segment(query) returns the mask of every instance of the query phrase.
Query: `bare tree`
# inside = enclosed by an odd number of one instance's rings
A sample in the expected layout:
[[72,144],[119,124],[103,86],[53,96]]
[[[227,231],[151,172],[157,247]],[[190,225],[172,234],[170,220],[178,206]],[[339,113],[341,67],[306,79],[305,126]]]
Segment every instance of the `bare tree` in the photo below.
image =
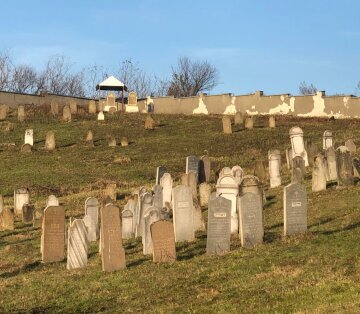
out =
[[218,83],[218,76],[219,76],[217,68],[211,64],[207,61],[192,61],[188,56],[179,58],[177,66],[172,68],[172,76],[170,81],[170,85],[168,91],[168,95],[173,95],[176,97],[181,97],[194,96],[201,92],[208,91],[212,90]]
[[299,88],[299,94],[302,95],[311,95],[316,94],[318,90],[317,89],[312,83],[310,84],[308,84],[304,81],[300,83]]
[[6,52],[0,52],[0,90],[8,90],[10,86],[11,76],[11,62],[10,58],[9,53],[5,51]]
[[28,65],[18,65],[13,68],[11,75],[11,84],[9,89],[12,91],[20,93],[33,93],[36,91],[37,83],[37,73],[34,68]]

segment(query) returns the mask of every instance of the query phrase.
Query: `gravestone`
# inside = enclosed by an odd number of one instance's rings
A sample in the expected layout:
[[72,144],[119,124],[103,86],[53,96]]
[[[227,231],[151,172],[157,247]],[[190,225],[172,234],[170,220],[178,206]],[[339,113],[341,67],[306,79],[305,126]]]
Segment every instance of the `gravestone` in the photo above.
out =
[[308,166],[309,166],[308,158],[307,151],[306,153],[303,137],[303,132],[301,128],[299,127],[294,127],[290,129],[289,133],[291,141],[292,147],[292,159],[296,156],[300,156],[304,159],[306,168]]
[[120,210],[117,206],[111,205],[107,205],[102,207],[100,211],[101,215],[101,248],[102,266],[102,270],[110,272],[125,268],[126,266],[125,255],[125,251],[123,247],[122,240],[122,234],[120,216]]
[[128,104],[131,105],[137,105],[137,96],[136,92],[133,91],[129,93],[128,96]]
[[247,116],[245,119],[245,129],[253,129],[254,125],[254,123],[253,116]]
[[3,211],[4,207],[4,202],[3,197],[4,196],[0,195],[0,213]]
[[180,184],[184,185],[189,186],[188,181],[188,174],[184,173],[186,174],[182,174],[180,180]]
[[211,193],[211,185],[207,183],[204,182],[199,185],[200,206],[207,206],[209,202],[209,200]]
[[72,116],[70,108],[68,105],[65,105],[63,109],[63,121],[66,122],[71,122],[72,118]]
[[290,170],[291,170],[292,164],[293,155],[292,152],[292,148],[289,148],[285,150],[287,164],[287,168]]
[[337,167],[338,183],[339,186],[349,186],[354,185],[353,168],[352,162],[351,153],[347,148],[346,146],[341,146],[336,149],[336,163]]
[[123,147],[127,147],[129,144],[128,139],[126,137],[122,137],[120,143],[121,141],[121,146]]
[[32,222],[33,218],[33,213],[35,210],[35,209],[34,205],[30,204],[24,204],[22,208],[22,222],[24,223],[28,223]]
[[175,242],[189,241],[193,241],[195,239],[194,218],[194,212],[192,194],[191,188],[187,186],[181,185],[177,185],[173,190],[172,197],[173,207],[173,218],[174,224]]
[[76,114],[78,110],[77,108],[77,104],[75,100],[70,100],[69,103],[70,110],[72,114]]
[[109,147],[115,147],[117,146],[116,139],[114,136],[110,136],[108,144]]
[[52,206],[59,206],[59,201],[55,195],[50,195],[48,198],[47,203],[47,207]]
[[50,151],[56,150],[54,149],[56,148],[55,133],[52,131],[48,131],[46,135],[45,146],[45,150]]
[[207,183],[210,182],[211,170],[211,162],[209,156],[205,155],[200,158],[199,167],[199,181],[200,183],[207,182]]
[[315,192],[326,190],[327,174],[326,160],[325,159],[323,155],[324,154],[319,154],[315,159],[313,168],[312,177],[312,191]]
[[30,202],[30,194],[28,189],[26,188],[19,188],[14,191],[14,211],[16,215],[22,215],[22,208],[24,204],[29,204]]
[[266,168],[264,163],[265,162],[261,160],[257,160],[255,164],[254,171],[254,175],[259,178],[259,180],[263,183],[265,183],[267,179]]
[[173,184],[173,180],[170,174],[168,173],[164,173],[160,180],[160,184],[163,188],[163,207],[166,207],[166,203],[171,203],[172,191]]
[[51,262],[55,262],[62,261],[64,258],[65,234],[65,211],[63,207],[59,206],[49,206],[44,211],[44,216],[42,222],[42,231],[41,246],[42,260],[44,263]]
[[105,119],[105,117],[103,111],[100,111],[97,116],[97,120],[100,121],[104,121]]
[[90,100],[88,104],[88,110],[89,114],[96,114],[96,102],[94,100]]
[[240,205],[239,208],[239,217],[240,233],[241,245],[246,248],[251,248],[258,244],[263,242],[264,231],[263,224],[262,203],[261,196],[257,194],[251,193],[246,193],[239,198]]
[[244,120],[243,116],[241,112],[237,111],[235,114],[234,120],[234,124],[237,125],[242,125],[244,124]]
[[151,224],[155,222],[160,220],[160,211],[156,208],[152,206],[147,209],[146,213],[144,213],[144,228],[142,240],[143,248],[143,254],[146,255],[152,254],[153,250],[153,247],[150,228]]
[[269,116],[269,128],[276,128],[276,121],[274,116]]
[[206,230],[205,226],[205,222],[203,217],[201,207],[197,198],[193,198],[193,202],[194,218],[194,231],[204,231]]
[[111,183],[107,183],[106,188],[104,192],[104,199],[106,199],[108,197],[111,202],[116,202],[117,198],[117,191],[116,193],[117,184],[113,182]]
[[196,173],[192,172],[189,172],[187,175],[188,183],[187,185],[191,188],[193,197],[197,198],[197,178]]
[[163,187],[160,185],[155,185],[153,188],[153,206],[158,209],[161,210],[163,207]]
[[146,192],[140,195],[140,207],[139,214],[137,218],[137,222],[136,237],[140,237],[139,236],[143,238],[144,234],[144,215],[149,207],[152,207],[153,201],[152,193]]
[[327,176],[329,181],[336,181],[337,179],[336,157],[336,155],[335,150],[332,145],[328,149],[327,147],[326,153],[328,176]]
[[156,168],[156,183],[154,184],[160,184],[160,181],[162,177],[167,171],[166,167],[164,166],[160,166]]
[[233,175],[232,170],[230,167],[223,167],[220,172],[219,175],[219,177],[221,177],[225,175],[231,175],[231,176]]
[[59,113],[59,108],[58,103],[54,100],[52,100],[50,106],[50,111],[53,116],[57,116]]
[[131,210],[127,209],[125,209],[121,212],[122,230],[122,238],[125,239],[130,239],[134,237],[134,225],[133,227],[134,221],[134,214]]
[[88,258],[88,242],[87,238],[86,227],[82,219],[74,219],[70,224],[68,231],[68,235],[67,258],[67,269],[69,270],[86,267]]
[[33,226],[34,228],[38,228],[42,227],[42,222],[44,213],[44,209],[40,208],[37,208],[33,213]]
[[280,172],[281,166],[281,158],[280,151],[278,150],[271,150],[268,152],[269,164],[270,186],[272,189],[281,185],[281,176]]
[[24,122],[26,117],[25,111],[25,107],[21,105],[19,106],[18,107],[18,121],[20,122]]
[[240,183],[242,179],[244,171],[243,170],[240,166],[237,165],[232,167],[231,172],[232,176],[235,178],[236,182]]
[[232,134],[232,130],[231,119],[229,116],[226,115],[222,117],[223,131],[224,134]]
[[333,142],[332,131],[328,130],[326,130],[325,132],[324,130],[323,137],[323,150],[327,150],[328,148],[333,147]]
[[150,228],[152,241],[153,253],[153,262],[157,263],[168,262],[174,262],[176,259],[176,251],[175,244],[174,227],[171,221],[160,220],[151,224]]
[[90,130],[88,130],[86,135],[85,142],[86,145],[92,147],[94,146],[94,140],[93,142],[94,137],[93,136],[93,132]]
[[351,155],[355,154],[356,152],[356,146],[353,140],[352,139],[348,139],[347,141],[346,139],[345,145],[346,147],[349,151]]
[[305,163],[304,159],[300,156],[295,156],[292,161],[292,183],[296,183],[294,182],[301,183],[303,182],[306,172]]
[[231,201],[231,232],[234,233],[238,233],[238,228],[239,228],[238,224],[237,203],[237,199],[239,191],[239,185],[236,181],[234,177],[231,175],[223,175],[218,179],[216,187],[216,196],[221,196]]
[[231,225],[231,201],[228,200],[220,196],[213,199],[209,202],[208,217],[208,223],[206,253],[210,255],[213,254],[223,254],[230,251]]
[[87,238],[89,242],[94,242],[98,240],[99,238],[99,203],[98,199],[93,197],[90,197],[85,200],[85,214],[84,221],[87,233]]
[[305,233],[307,229],[307,195],[305,186],[300,184],[295,183],[291,183],[284,188],[283,207],[284,205],[284,235],[287,236],[289,235]]
[[4,105],[0,105],[0,121],[6,120],[7,118],[8,106]]
[[13,230],[14,230],[14,210],[11,208],[4,208],[2,212],[0,214],[0,231]]
[[24,144],[28,144],[32,146],[33,146],[34,142],[33,135],[33,129],[26,129],[25,131],[25,135]]
[[145,129],[149,130],[153,130],[155,127],[155,122],[153,118],[152,119],[151,115],[147,115],[145,121]]
[[198,157],[194,156],[190,156],[186,157],[186,173],[194,172],[196,175],[197,181],[198,183],[199,175],[199,167],[200,161]]
[[313,166],[315,157],[320,153],[320,151],[317,145],[310,141],[307,141],[306,150],[308,157],[309,166]]
[[[352,163],[353,161],[353,165],[354,177],[355,177],[359,178],[360,176],[360,159],[358,157],[354,157],[356,158],[353,158]],[[1,213],[1,208],[0,211]]]
[[23,144],[21,147],[21,152],[24,153],[31,153],[32,151],[32,146],[29,144]]

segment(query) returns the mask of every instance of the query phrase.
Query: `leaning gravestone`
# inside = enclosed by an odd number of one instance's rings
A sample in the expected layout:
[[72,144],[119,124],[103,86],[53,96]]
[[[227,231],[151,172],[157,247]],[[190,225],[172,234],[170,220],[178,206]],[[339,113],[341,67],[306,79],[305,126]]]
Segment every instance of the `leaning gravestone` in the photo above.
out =
[[33,218],[33,213],[35,210],[35,209],[34,205],[30,204],[24,204],[22,208],[22,222],[24,223],[28,223],[32,222]]
[[18,215],[22,215],[22,208],[24,204],[29,204],[30,202],[30,194],[28,189],[26,188],[19,188],[14,191],[14,206],[15,214]]
[[18,121],[20,122],[24,122],[25,120],[26,115],[25,112],[25,107],[21,105],[18,108]]
[[211,193],[211,185],[207,183],[204,182],[199,185],[199,192],[200,202],[200,206],[207,206],[209,202],[209,200]]
[[89,114],[96,114],[96,104],[94,100],[90,100],[88,106],[88,110]]
[[24,144],[28,144],[32,146],[33,146],[34,142],[33,135],[33,129],[26,129],[25,131],[25,135]]
[[166,167],[162,166],[158,166],[160,167],[157,167],[156,172],[156,184],[160,184],[160,181],[162,177],[167,171]]
[[67,258],[67,269],[69,270],[86,267],[88,258],[88,242],[86,232],[86,228],[83,219],[76,219],[71,222],[68,231],[68,235]]
[[166,262],[174,262],[176,259],[176,252],[175,243],[174,228],[172,222],[163,220],[153,222],[150,227],[152,241],[153,251],[153,262],[159,263]]
[[186,173],[194,172],[196,175],[197,183],[199,179],[199,167],[200,161],[198,157],[194,156],[188,156],[186,159]]
[[324,154],[320,154],[315,158],[312,176],[312,191],[315,192],[322,191],[326,190],[327,176],[327,172],[326,161],[323,155]]
[[87,238],[89,242],[94,242],[98,240],[99,238],[99,203],[98,199],[93,197],[90,197],[86,199],[85,204],[85,215],[84,219],[85,225],[87,232]]
[[306,190],[305,186],[300,184],[293,183],[288,185],[284,188],[284,196],[283,200],[284,204],[284,235],[290,235],[302,233],[305,233],[307,229],[307,199]]
[[331,181],[336,181],[337,179],[336,157],[336,155],[335,150],[332,146],[326,149],[326,155],[328,170],[328,180]]
[[59,113],[59,108],[58,103],[54,100],[52,100],[50,106],[50,111],[53,116],[57,116]]
[[231,119],[229,116],[225,115],[225,117],[224,115],[222,119],[223,129],[223,133],[226,134],[232,134],[232,130]]
[[269,128],[276,128],[276,121],[274,116],[270,116],[269,119]]
[[245,128],[248,129],[253,129],[254,123],[253,116],[247,116],[245,120]]
[[231,225],[231,201],[228,200],[220,196],[213,199],[209,202],[208,217],[208,222],[207,241],[206,250],[207,254],[222,254],[230,251]]
[[63,121],[66,122],[71,122],[72,116],[70,108],[67,104],[65,107],[64,105],[63,112]]
[[201,183],[206,182],[210,182],[211,170],[211,162],[209,156],[205,155],[200,158],[199,169],[199,182]]
[[179,185],[173,189],[172,199],[173,203],[173,215],[175,238],[175,242],[190,241],[195,240],[194,216],[194,212],[192,196],[192,192],[190,187],[182,185]]
[[14,210],[11,208],[4,208],[2,212],[0,214],[0,231],[10,230],[14,230]]
[[44,211],[44,215],[42,223],[42,233],[41,244],[42,260],[44,263],[62,261],[64,257],[65,235],[65,211],[63,207],[59,206],[49,206]]
[[345,146],[341,146],[336,149],[336,163],[337,167],[338,183],[339,186],[349,186],[354,185],[353,168],[352,162],[351,155],[350,151]]
[[48,131],[46,135],[45,146],[45,150],[50,151],[51,151],[55,150],[56,146],[55,137],[55,133],[52,131]]
[[244,120],[243,116],[241,112],[237,111],[235,114],[234,120],[234,124],[237,125],[242,125],[244,124]]
[[102,207],[100,211],[101,215],[101,247],[102,267],[103,271],[107,271],[109,272],[118,270],[126,267],[125,255],[125,251],[123,247],[122,240],[122,234],[120,216],[120,211],[118,207],[113,205],[109,205]]
[[171,203],[172,190],[173,184],[173,180],[170,174],[168,173],[163,174],[163,175],[160,180],[160,184],[163,188],[163,207],[166,207],[166,203]]
[[240,233],[241,245],[246,248],[250,248],[255,246],[255,245],[263,242],[264,231],[263,224],[262,201],[260,195],[251,193],[246,193],[240,197],[239,215]]

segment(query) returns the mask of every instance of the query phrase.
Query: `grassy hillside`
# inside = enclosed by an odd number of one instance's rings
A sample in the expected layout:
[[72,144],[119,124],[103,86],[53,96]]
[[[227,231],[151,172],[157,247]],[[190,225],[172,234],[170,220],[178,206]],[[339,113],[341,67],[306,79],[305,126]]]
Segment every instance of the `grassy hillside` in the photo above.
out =
[[[250,313],[279,312],[314,312],[318,313],[341,312],[360,312],[360,186],[338,190],[334,186],[321,193],[311,193],[311,168],[306,183],[308,194],[308,216],[309,230],[306,235],[286,238],[282,237],[283,227],[282,187],[268,190],[264,212],[265,234],[264,244],[250,250],[241,248],[238,238],[233,239],[231,253],[220,257],[205,256],[206,234],[199,233],[195,242],[177,244],[178,261],[173,264],[156,265],[152,263],[151,256],[142,256],[141,241],[132,240],[125,242],[127,269],[113,273],[101,272],[101,261],[96,243],[91,246],[88,267],[82,270],[66,271],[66,262],[42,265],[39,251],[41,230],[17,221],[15,231],[0,231],[0,313],[42,313],[57,312],[61,313],[104,312],[110,313],[137,312],[191,312],[195,313],[224,312]],[[303,130],[306,138],[322,147],[322,134],[327,128],[333,131],[335,142],[342,143],[350,137],[356,141],[360,134],[360,121],[354,120],[329,121],[321,119],[278,118],[276,130],[265,128],[267,118],[258,117],[253,130],[237,130],[231,135],[222,134],[221,116],[194,117],[178,115],[154,115],[159,127],[149,132],[143,128],[145,116],[136,114],[118,114],[107,116],[105,122],[99,124],[94,116],[77,117],[70,123],[62,123],[38,112],[20,125],[12,115],[8,122],[0,122],[0,143],[15,143],[16,146],[0,145],[0,193],[4,195],[6,206],[12,206],[14,187],[27,186],[31,191],[31,200],[38,207],[44,207],[48,195],[55,193],[66,209],[67,217],[82,217],[85,199],[89,196],[101,197],[106,181],[118,182],[118,205],[123,206],[132,190],[141,185],[151,187],[155,180],[155,167],[164,164],[177,181],[185,170],[185,157],[189,155],[202,155],[207,152],[211,157],[214,171],[225,166],[241,165],[249,175],[257,159],[267,160],[267,150],[276,148],[282,151],[290,145],[288,130],[298,124]],[[34,128],[35,150],[32,154],[19,153],[26,128]],[[46,132],[51,130],[55,131],[58,149],[54,152],[45,152],[43,148]],[[107,141],[108,135],[115,135],[118,140],[125,135],[131,143],[128,147],[108,148]],[[94,131],[95,147],[85,147],[83,141],[88,130]],[[285,155],[283,154],[282,180],[284,185],[289,183],[290,174],[285,165]],[[215,187],[215,173],[211,176]],[[205,218],[208,211],[204,208]]]

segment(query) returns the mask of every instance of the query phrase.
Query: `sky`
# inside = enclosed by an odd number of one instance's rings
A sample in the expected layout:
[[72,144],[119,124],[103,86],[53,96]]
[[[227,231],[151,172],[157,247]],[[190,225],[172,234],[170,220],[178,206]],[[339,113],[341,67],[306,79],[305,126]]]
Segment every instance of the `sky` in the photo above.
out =
[[88,67],[96,63],[110,69],[118,69],[122,60],[131,59],[146,72],[165,78],[170,77],[171,67],[175,65],[179,57],[186,56],[198,60],[207,60],[219,69],[219,84],[210,94],[231,93],[238,95],[261,90],[266,94],[290,93],[296,95],[301,81],[312,84],[329,95],[337,93],[348,94],[360,93],[356,88],[360,78],[360,0],[354,0],[224,0],[220,1],[206,0],[101,0],[44,1],[36,0],[0,0],[0,51],[9,50],[15,63],[31,65],[40,70],[49,57],[60,54],[66,56],[76,68]]

